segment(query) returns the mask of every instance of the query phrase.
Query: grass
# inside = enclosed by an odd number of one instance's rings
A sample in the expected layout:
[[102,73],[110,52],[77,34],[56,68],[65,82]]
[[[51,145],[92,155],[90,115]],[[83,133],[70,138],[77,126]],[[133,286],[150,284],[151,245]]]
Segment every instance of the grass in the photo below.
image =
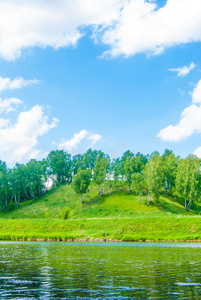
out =
[[[49,191],[40,198],[21,203],[20,207],[8,212],[1,212],[0,217],[0,240],[27,240],[31,239],[56,240],[74,240],[79,239],[92,240],[96,239],[107,240],[142,241],[152,240],[155,241],[174,241],[201,240],[201,229],[200,206],[194,206],[190,212],[186,212],[183,206],[173,198],[167,195],[162,195],[159,203],[155,203],[151,202],[149,206],[146,203],[146,196],[143,197],[140,204],[138,197],[128,193],[126,187],[120,182],[115,188],[112,195],[99,196],[97,186],[91,185],[90,192],[86,195],[85,204],[81,203],[78,196],[74,193],[70,186],[65,185]],[[70,220],[65,220],[58,219],[62,209],[67,206],[71,209]]]

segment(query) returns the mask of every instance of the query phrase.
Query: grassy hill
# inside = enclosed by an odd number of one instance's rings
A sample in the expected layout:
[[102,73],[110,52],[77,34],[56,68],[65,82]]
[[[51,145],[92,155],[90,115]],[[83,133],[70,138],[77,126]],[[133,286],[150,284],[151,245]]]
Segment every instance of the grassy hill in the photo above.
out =
[[[73,191],[70,186],[64,185],[49,191],[40,198],[21,203],[20,207],[8,212],[0,212],[0,239],[54,239],[58,240],[79,239],[94,239],[139,240],[201,240],[201,219],[199,215],[201,211],[200,206],[194,206],[190,212],[186,212],[184,207],[172,197],[167,195],[161,195],[159,203],[150,202],[150,206],[146,204],[147,197],[144,195],[139,204],[139,197],[133,195],[129,195],[126,188],[122,183],[118,183],[111,195],[99,196],[97,186],[91,185],[90,191],[86,196],[84,205],[81,203],[79,198]],[[71,211],[69,220],[61,220],[59,214],[66,205]]]
[[59,215],[63,208],[67,206],[71,209],[71,219],[96,218],[130,218],[138,216],[160,216],[180,214],[185,215],[190,215],[199,214],[200,210],[200,207],[194,207],[190,212],[186,212],[184,206],[175,201],[173,197],[166,195],[161,195],[159,203],[150,202],[150,205],[147,205],[147,197],[143,196],[139,204],[139,197],[132,194],[128,195],[127,187],[119,183],[114,189],[111,195],[100,196],[98,193],[98,189],[96,186],[92,185],[88,194],[86,195],[84,204],[82,204],[78,196],[77,196],[69,185],[63,185],[57,188],[50,190],[41,197],[35,200],[32,200],[21,203],[19,208],[16,208],[10,212],[0,213],[0,218],[19,219],[29,218],[50,219],[60,218]]

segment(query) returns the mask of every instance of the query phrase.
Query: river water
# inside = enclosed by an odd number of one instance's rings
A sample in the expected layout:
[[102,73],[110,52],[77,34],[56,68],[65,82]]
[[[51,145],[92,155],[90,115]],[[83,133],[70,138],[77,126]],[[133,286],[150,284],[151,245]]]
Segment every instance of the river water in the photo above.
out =
[[197,243],[81,243],[50,242],[0,242],[0,299],[201,299],[201,244]]

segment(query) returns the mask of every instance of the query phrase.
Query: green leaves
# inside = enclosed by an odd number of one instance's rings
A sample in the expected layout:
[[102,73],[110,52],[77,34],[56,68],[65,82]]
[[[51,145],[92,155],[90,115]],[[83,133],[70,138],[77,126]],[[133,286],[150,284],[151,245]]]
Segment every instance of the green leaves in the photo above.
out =
[[106,174],[110,164],[109,158],[107,157],[103,157],[103,155],[104,154],[100,153],[97,158],[94,169],[93,177],[93,181],[98,185],[99,185],[100,189],[99,193],[104,194],[104,184],[106,176]]
[[177,193],[182,195],[185,199],[185,206],[186,210],[189,210],[191,205],[192,201],[196,200],[199,195],[201,191],[200,183],[201,179],[200,164],[200,159],[194,155],[190,155],[185,159],[181,159],[178,163],[176,178],[176,189]]
[[87,193],[91,180],[91,170],[85,170],[79,169],[77,173],[77,175],[75,175],[73,179],[72,186],[73,190],[79,195],[82,196],[81,200],[84,201],[83,195]]
[[57,183],[59,184],[72,181],[72,172],[71,165],[72,167],[71,159],[71,155],[62,150],[55,150],[57,151],[52,151],[48,154],[47,159],[48,169],[48,173],[49,175],[53,175]]

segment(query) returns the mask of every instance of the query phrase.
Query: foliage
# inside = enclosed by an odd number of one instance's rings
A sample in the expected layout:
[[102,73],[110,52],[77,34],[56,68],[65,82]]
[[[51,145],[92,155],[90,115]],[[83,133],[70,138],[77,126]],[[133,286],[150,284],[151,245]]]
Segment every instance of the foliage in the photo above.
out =
[[[105,187],[109,188],[107,194],[111,195],[117,185],[122,181],[126,185],[129,192],[139,196],[139,202],[141,202],[142,194],[147,194],[148,198],[147,204],[153,197],[156,205],[161,205],[159,195],[162,193],[175,196],[174,200],[183,201],[182,203],[188,212],[193,202],[195,206],[200,204],[201,192],[200,159],[192,155],[184,159],[177,156],[167,148],[162,156],[155,150],[151,155],[144,155],[140,153],[135,154],[128,150],[120,157],[110,160],[109,156],[101,151],[89,149],[85,154],[76,154],[72,158],[70,154],[62,150],[51,151],[47,156],[47,158],[40,161],[32,159],[26,164],[21,164],[17,163],[13,168],[8,168],[5,162],[0,160],[0,209],[4,211],[8,210],[9,203],[13,201],[17,206],[32,199],[35,201],[47,191],[48,187],[47,182],[53,181],[58,186],[64,184],[71,184],[74,177],[74,182],[72,186],[77,194],[81,196],[81,201],[84,201],[84,197],[91,181],[88,174],[92,175],[92,182],[99,186],[99,194],[103,196]],[[54,183],[52,188],[56,188]]]
[[200,171],[200,159],[193,155],[189,156],[185,159],[181,159],[178,164],[177,174],[176,177],[176,192],[184,196],[185,200],[185,207],[187,211],[190,209],[192,202],[196,200],[200,193],[201,172]]
[[52,151],[48,154],[47,158],[48,170],[49,175],[53,175],[52,176],[57,183],[58,184],[69,182],[73,181],[72,180],[71,163],[71,155],[62,150],[55,150],[57,151]]
[[88,190],[90,184],[91,178],[91,170],[85,170],[79,169],[77,173],[73,179],[72,186],[73,190],[79,195],[81,196],[81,200],[84,204],[84,195]]
[[68,219],[71,213],[71,209],[67,206],[66,207],[65,206],[59,214],[59,218],[64,219]]
[[101,152],[97,157],[96,162],[94,168],[93,180],[99,187],[99,194],[105,195],[104,194],[104,186],[106,175],[108,169],[110,164],[109,159],[108,157],[104,157],[104,156]]
[[150,197],[151,195],[154,199],[154,200],[158,201],[160,196],[160,193],[159,193],[162,186],[162,163],[159,155],[157,154],[159,153],[154,153],[151,157],[149,161],[146,165],[144,171],[144,176],[148,194],[148,203],[149,205]]

